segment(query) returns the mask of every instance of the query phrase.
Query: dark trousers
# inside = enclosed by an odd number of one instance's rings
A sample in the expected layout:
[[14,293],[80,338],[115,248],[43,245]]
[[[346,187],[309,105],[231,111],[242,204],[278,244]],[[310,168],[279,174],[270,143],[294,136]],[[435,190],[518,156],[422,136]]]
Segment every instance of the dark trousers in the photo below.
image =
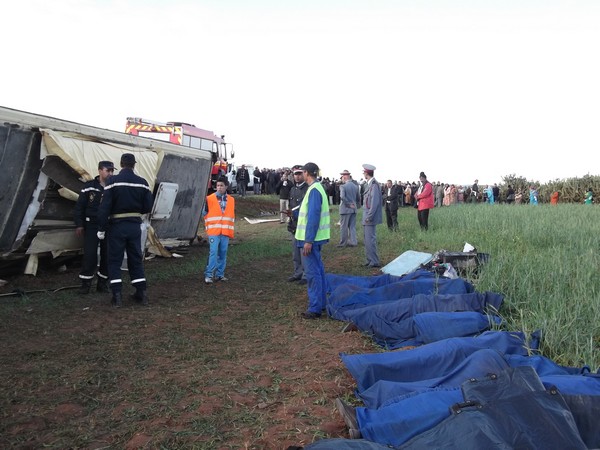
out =
[[420,226],[422,230],[428,230],[428,225],[429,209],[426,209],[422,210],[418,210],[418,219]]
[[111,223],[108,233],[108,273],[110,280],[110,286],[113,293],[122,291],[121,266],[125,251],[127,255],[127,264],[131,282],[135,286],[136,290],[146,290],[146,281],[144,273],[141,244],[141,223],[137,221],[120,220]]
[[387,228],[393,231],[398,231],[398,222],[397,220],[398,208],[386,202],[385,206],[385,210],[387,222]]
[[246,195],[247,185],[246,187],[246,182],[245,180],[242,180],[238,181],[238,190],[241,196],[245,196]]
[[[98,228],[97,224],[88,222],[85,224],[84,235],[84,254],[81,273],[80,271],[79,279],[92,281],[97,270],[97,274],[100,278],[107,279],[108,275],[107,245],[106,240],[99,240],[97,236]],[[100,245],[100,265],[98,269],[98,260],[97,256],[98,245]]]

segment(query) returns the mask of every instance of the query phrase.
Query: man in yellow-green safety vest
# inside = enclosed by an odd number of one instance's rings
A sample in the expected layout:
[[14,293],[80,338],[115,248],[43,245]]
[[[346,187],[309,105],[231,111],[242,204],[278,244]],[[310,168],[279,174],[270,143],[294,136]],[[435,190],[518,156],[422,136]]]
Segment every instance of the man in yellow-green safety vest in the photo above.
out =
[[315,163],[309,162],[302,167],[305,180],[309,186],[300,207],[295,237],[297,244],[302,250],[302,260],[307,281],[307,287],[309,303],[307,310],[300,315],[306,319],[314,319],[319,318],[326,305],[326,289],[325,272],[321,256],[321,247],[330,240],[330,219],[328,199],[324,189],[317,179],[319,168]]

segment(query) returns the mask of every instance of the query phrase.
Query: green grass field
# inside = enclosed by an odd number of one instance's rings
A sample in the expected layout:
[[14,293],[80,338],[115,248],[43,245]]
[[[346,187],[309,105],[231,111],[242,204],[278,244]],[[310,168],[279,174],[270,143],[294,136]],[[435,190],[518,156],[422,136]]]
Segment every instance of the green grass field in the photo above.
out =
[[[493,205],[477,204],[437,208],[431,211],[429,232],[420,232],[414,208],[402,208],[399,212],[400,233],[391,233],[384,224],[378,227],[378,245],[383,264],[389,262],[406,250],[413,250],[433,253],[439,250],[462,251],[465,242],[472,244],[478,251],[490,254],[491,258],[474,282],[478,291],[493,291],[505,294],[505,302],[500,312],[506,321],[506,329],[530,332],[539,329],[543,332],[542,353],[563,365],[590,365],[593,369],[600,366],[600,242],[598,227],[600,217],[600,208],[574,204],[529,206],[525,205]],[[248,226],[241,222],[238,226],[241,243],[231,254],[233,263],[247,264],[253,258],[277,258],[288,253],[288,248],[282,239],[275,239],[272,227]],[[333,273],[365,274],[358,264],[363,260],[362,230],[359,224],[359,248],[336,250],[340,229],[334,225],[332,229],[332,245],[328,245],[323,252],[326,270]],[[338,220],[337,205],[332,210],[332,225]],[[283,237],[288,233],[282,225],[277,231]],[[353,258],[347,258],[349,250],[354,252]],[[244,234],[252,234],[251,240],[244,238]]]

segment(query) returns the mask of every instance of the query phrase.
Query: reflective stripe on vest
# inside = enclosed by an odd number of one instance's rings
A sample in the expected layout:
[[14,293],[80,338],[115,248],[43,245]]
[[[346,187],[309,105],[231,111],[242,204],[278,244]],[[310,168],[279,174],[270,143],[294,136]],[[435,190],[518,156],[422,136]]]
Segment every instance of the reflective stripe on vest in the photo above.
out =
[[299,212],[297,227],[295,235],[296,240],[305,241],[307,221],[309,195],[312,189],[316,189],[320,192],[322,201],[318,231],[315,237],[315,241],[330,240],[330,221],[329,206],[327,196],[321,184],[315,181],[309,187],[302,201]]
[[208,210],[207,214],[204,218],[206,234],[212,236],[224,235],[233,238],[234,236],[234,223],[235,219],[234,214],[235,199],[228,194],[224,213],[222,212],[220,203],[215,194],[212,194],[206,198]]

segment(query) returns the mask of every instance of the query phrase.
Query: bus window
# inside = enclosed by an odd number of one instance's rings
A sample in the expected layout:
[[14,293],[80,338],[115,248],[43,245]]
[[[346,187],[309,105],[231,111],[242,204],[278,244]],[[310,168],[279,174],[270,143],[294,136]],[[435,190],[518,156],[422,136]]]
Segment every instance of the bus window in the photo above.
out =
[[201,149],[204,150],[212,151],[213,149],[213,142],[209,140],[203,139],[201,141]]

